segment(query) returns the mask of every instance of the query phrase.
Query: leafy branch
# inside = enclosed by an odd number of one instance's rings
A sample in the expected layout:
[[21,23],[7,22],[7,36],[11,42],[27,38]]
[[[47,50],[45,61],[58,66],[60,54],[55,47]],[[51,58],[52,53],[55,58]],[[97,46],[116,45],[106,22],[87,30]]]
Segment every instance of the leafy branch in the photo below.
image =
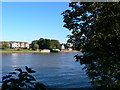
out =
[[23,70],[19,68],[15,69],[17,72],[12,72],[5,76],[3,76],[2,81],[3,81],[2,85],[2,89],[4,90],[9,89],[7,90],[12,89],[21,89],[25,88],[37,90],[41,89],[42,90],[46,90],[46,86],[44,84],[37,82],[38,83],[34,82],[37,80],[29,73],[33,73],[37,72],[33,70],[32,69],[27,67],[26,65],[25,67],[26,71],[23,71]]

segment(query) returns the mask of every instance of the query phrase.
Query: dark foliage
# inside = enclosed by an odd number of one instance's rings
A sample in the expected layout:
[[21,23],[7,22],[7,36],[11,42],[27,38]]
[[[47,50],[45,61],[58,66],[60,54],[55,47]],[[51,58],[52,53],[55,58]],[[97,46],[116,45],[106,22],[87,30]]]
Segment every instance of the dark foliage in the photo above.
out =
[[105,2],[86,2],[88,3],[83,2],[79,3],[75,2],[73,2],[69,4],[69,7],[71,7],[71,9],[65,11],[61,14],[65,17],[64,18],[63,22],[65,22],[64,27],[68,28],[71,32],[72,30],[72,35],[70,35],[67,37],[71,38],[67,41],[73,44],[76,48],[84,50],[83,51],[83,56],[76,55],[76,60],[85,65],[84,69],[85,69],[88,76],[90,77],[91,81],[92,84],[98,87],[105,88],[113,89],[114,88],[120,89],[120,2],[116,2],[112,3],[108,2],[104,3]]
[[37,82],[35,82],[36,80],[33,76],[28,73],[35,73],[35,71],[30,68],[29,68],[26,66],[25,65],[26,71],[24,71],[21,69],[19,68],[14,70],[19,71],[17,72],[12,72],[5,76],[4,75],[2,79],[3,81],[2,86],[2,90],[15,90],[13,89],[17,90],[26,89],[41,90],[46,90],[46,86],[44,84]]
[[34,49],[34,45],[37,44],[40,50],[41,49],[60,49],[60,44],[58,40],[53,40],[40,38],[39,40],[35,40],[31,43],[33,51]]

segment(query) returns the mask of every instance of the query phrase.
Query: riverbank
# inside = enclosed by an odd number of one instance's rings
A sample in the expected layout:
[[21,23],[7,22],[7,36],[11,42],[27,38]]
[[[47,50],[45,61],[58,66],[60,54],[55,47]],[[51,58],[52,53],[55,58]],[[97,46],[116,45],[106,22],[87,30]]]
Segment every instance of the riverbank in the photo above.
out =
[[73,50],[62,50],[59,52],[79,52],[81,51]]
[[0,51],[0,53],[39,53],[39,51]]
[[29,53],[40,52],[38,51],[26,49],[3,49],[5,50],[0,50],[0,53]]
[[[0,53],[42,53],[39,51],[0,51]],[[81,51],[74,50],[68,51],[70,50],[60,50],[62,51],[59,51],[63,53],[64,52],[79,52]],[[59,52],[58,52],[58,53],[59,53]]]

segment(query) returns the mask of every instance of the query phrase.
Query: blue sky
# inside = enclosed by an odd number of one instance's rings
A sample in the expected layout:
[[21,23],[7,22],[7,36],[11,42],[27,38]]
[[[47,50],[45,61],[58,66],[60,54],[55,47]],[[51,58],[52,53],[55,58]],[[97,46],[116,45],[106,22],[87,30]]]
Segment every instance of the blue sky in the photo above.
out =
[[71,33],[70,32],[70,31],[65,28],[63,28],[63,17],[61,14],[64,10],[68,9],[68,2],[5,2],[3,3],[2,4],[2,40],[5,41],[26,41],[30,42],[37,39],[42,38],[56,39],[59,40],[62,44],[62,42],[66,42],[67,40],[66,36]]

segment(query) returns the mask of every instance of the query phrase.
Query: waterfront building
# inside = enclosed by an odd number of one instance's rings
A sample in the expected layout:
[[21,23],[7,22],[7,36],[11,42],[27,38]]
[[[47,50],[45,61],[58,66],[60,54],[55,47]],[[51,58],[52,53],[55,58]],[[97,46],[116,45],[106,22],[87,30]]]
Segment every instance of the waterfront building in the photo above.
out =
[[45,53],[49,53],[51,51],[48,49],[44,49],[39,52]]
[[61,46],[61,50],[65,50],[65,46],[62,42]]
[[7,42],[9,44],[10,48],[29,48],[29,43],[27,42],[13,41],[0,41],[3,42]]
[[28,42],[24,42],[14,41],[9,41],[10,47],[11,48],[29,48],[29,43]]
[[67,50],[72,51],[73,49],[71,44],[68,43],[64,44],[66,43],[62,43],[61,46],[61,50]]
[[70,51],[74,50],[72,48],[68,48],[69,52]]

